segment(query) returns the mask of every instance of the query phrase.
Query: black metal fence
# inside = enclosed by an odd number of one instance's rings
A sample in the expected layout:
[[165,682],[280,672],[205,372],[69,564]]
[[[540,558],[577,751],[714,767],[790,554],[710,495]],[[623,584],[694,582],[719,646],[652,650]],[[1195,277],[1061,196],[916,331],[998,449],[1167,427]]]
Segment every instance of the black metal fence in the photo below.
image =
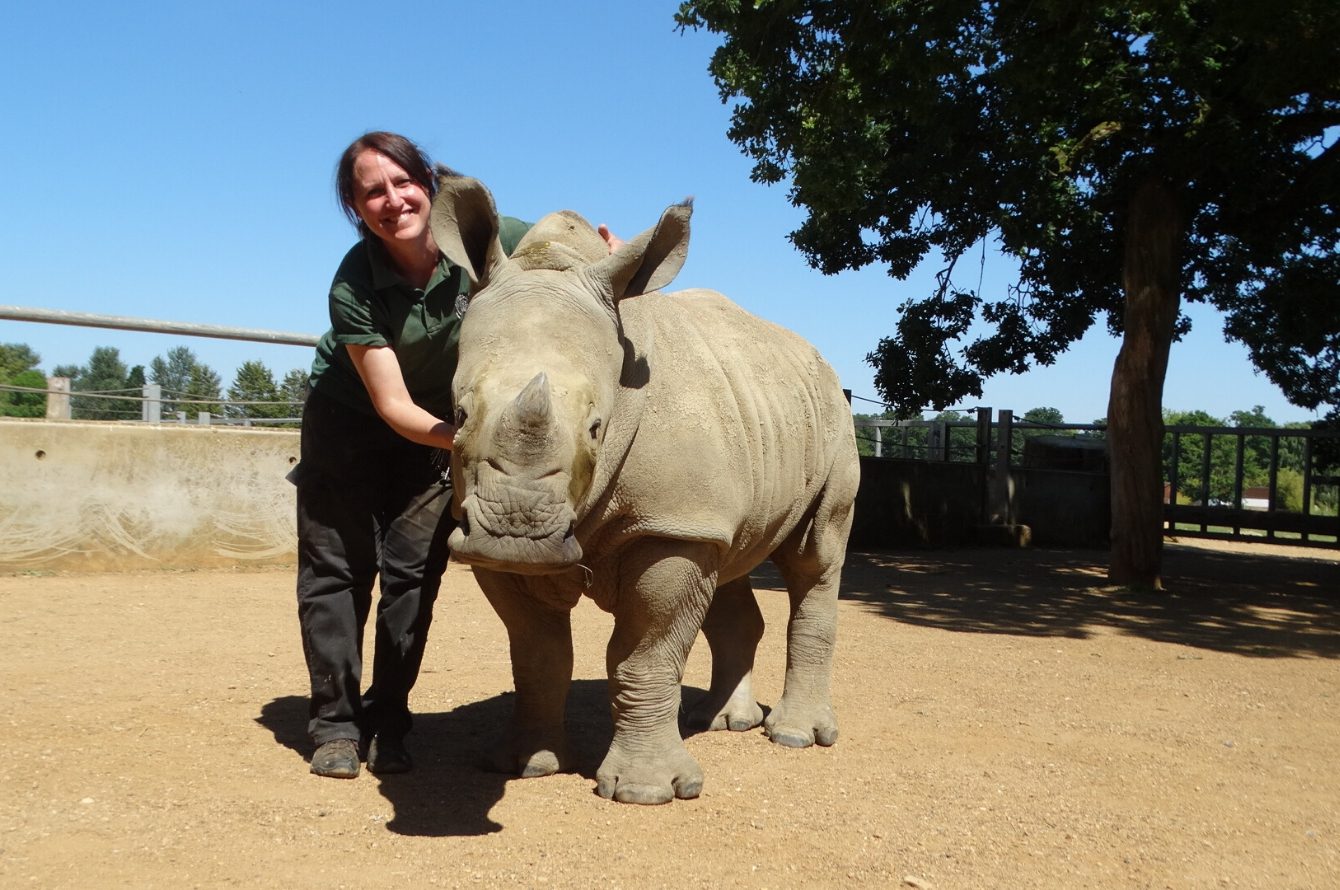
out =
[[[1340,548],[1340,429],[1167,426],[1163,445],[1165,535],[1273,542]],[[1046,425],[1015,421],[1010,411],[1002,410],[993,422],[990,408],[979,408],[973,420],[858,421],[858,435],[872,443],[875,456],[936,462],[989,464],[996,461],[1010,466],[1107,475],[1106,428],[1095,424]]]

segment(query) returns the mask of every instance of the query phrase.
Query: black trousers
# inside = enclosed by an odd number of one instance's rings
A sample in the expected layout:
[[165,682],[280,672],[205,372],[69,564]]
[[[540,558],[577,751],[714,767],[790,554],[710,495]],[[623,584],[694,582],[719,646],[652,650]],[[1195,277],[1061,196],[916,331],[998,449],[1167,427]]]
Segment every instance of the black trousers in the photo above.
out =
[[[298,616],[311,687],[309,734],[317,745],[339,738],[366,739],[375,734],[402,737],[412,726],[407,700],[419,672],[434,605],[448,558],[447,538],[454,525],[450,512],[451,489],[439,451],[403,439],[378,418],[359,413],[313,391],[304,408],[300,463],[290,477],[297,486],[298,569],[297,590]],[[373,582],[380,577],[380,594],[376,611],[372,679],[367,691],[360,694],[364,630],[371,608]]]

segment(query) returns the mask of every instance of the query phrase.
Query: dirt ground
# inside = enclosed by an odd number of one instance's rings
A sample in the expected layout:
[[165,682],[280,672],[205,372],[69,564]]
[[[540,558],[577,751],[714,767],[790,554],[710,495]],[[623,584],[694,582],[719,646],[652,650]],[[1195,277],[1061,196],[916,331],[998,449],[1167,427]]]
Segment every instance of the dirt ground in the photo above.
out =
[[[1308,888],[1340,887],[1340,554],[1314,551],[1228,551],[1183,543],[1166,548],[1164,596],[1103,591],[1103,552],[965,550],[850,554],[843,589],[833,690],[842,736],[832,749],[783,750],[756,732],[695,734],[686,743],[707,773],[702,797],[661,807],[620,806],[594,795],[594,773],[611,733],[604,697],[603,648],[611,620],[587,601],[575,611],[576,680],[569,713],[579,772],[527,781],[485,772],[478,766],[511,712],[505,633],[465,569],[449,569],[414,706],[418,716],[411,742],[420,767],[410,775],[338,781],[309,775],[305,689],[290,570],[0,577],[0,678],[7,701],[0,772],[0,887],[571,887]],[[768,632],[761,647],[755,687],[765,708],[781,694],[785,597],[760,591]],[[685,680],[686,700],[707,686],[706,645],[697,647]]]

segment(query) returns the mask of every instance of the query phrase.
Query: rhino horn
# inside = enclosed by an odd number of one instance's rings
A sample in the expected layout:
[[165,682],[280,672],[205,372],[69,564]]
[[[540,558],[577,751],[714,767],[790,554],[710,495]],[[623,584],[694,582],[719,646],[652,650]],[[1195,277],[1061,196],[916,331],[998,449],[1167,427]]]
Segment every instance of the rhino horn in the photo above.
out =
[[518,395],[510,407],[512,418],[520,428],[538,429],[547,426],[551,415],[552,405],[547,377],[544,372],[539,372],[529,382]]
[[522,465],[535,465],[537,461],[543,463],[555,440],[556,428],[553,418],[551,394],[547,376],[542,372],[535,375],[503,412],[497,434],[497,443],[501,455]]

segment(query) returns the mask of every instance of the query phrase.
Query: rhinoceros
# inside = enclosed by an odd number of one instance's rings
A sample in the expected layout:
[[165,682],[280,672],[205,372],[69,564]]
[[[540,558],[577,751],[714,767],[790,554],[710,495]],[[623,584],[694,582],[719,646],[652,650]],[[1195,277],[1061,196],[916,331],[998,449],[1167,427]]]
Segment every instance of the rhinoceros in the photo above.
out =
[[[458,368],[453,381],[456,435],[451,462],[458,526],[448,541],[455,557],[468,565],[508,631],[516,695],[512,736],[503,767],[529,777],[565,769],[564,711],[573,669],[570,611],[584,594],[614,617],[606,664],[615,734],[597,774],[597,793],[616,801],[652,804],[699,796],[704,774],[680,735],[681,681],[689,651],[701,629],[712,657],[710,690],[686,717],[697,728],[748,730],[762,723],[767,737],[785,746],[832,745],[839,732],[829,697],[838,589],[860,469],[849,407],[834,371],[805,340],[742,309],[717,292],[699,289],[662,293],[686,260],[691,202],[668,207],[655,226],[611,252],[585,219],[567,210],[543,218],[507,257],[501,247],[494,199],[481,183],[465,177],[443,178],[430,218],[439,249],[469,276],[471,286],[460,329]],[[748,573],[770,558],[785,579],[790,605],[784,692],[765,719],[750,682],[763,624]]]

